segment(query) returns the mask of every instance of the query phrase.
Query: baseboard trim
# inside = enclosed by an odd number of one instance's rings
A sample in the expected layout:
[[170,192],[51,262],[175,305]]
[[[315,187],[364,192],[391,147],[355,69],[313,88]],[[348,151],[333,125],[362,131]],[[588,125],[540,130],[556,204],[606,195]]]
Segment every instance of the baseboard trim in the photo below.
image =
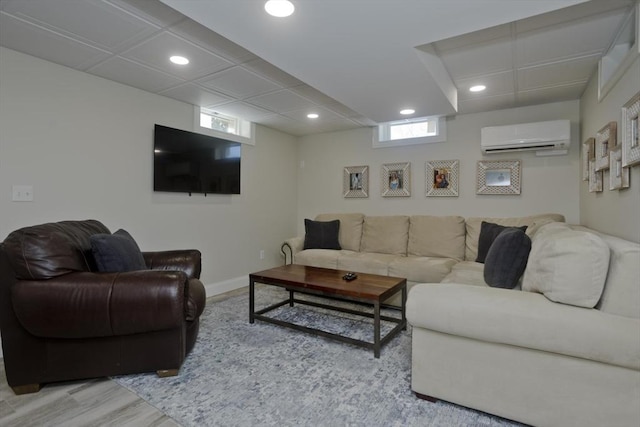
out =
[[205,285],[206,296],[209,297],[217,295],[234,290],[244,287],[247,287],[249,284],[249,278],[248,274],[243,276],[227,280],[220,282],[208,284]]

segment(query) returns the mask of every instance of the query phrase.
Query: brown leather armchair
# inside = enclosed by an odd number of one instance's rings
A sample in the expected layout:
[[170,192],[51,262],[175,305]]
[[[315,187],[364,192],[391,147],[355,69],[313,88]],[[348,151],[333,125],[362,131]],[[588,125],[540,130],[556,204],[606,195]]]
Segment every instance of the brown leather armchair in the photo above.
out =
[[196,250],[181,250],[162,252],[142,252],[148,270],[117,273],[98,273],[91,249],[90,235],[111,233],[104,225],[94,220],[51,223],[28,227],[12,232],[0,245],[0,322],[5,370],[8,383],[16,394],[37,392],[41,383],[154,371],[161,376],[176,375],[186,356],[195,344],[199,326],[199,318],[205,306],[205,290],[199,279],[201,268],[201,253]]

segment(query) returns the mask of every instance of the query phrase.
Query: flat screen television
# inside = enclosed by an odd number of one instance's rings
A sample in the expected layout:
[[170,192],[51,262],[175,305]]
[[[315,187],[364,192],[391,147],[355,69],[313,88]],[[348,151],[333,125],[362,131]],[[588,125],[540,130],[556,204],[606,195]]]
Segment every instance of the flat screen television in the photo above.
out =
[[215,194],[240,194],[241,144],[237,142],[168,127],[156,124],[154,131],[154,191],[163,192],[173,192]]

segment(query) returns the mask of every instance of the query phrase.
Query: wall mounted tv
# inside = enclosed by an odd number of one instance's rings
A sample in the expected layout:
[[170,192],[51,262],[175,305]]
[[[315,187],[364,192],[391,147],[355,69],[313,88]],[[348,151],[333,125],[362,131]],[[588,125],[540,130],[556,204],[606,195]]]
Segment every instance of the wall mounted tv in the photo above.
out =
[[166,192],[200,193],[209,194],[240,194],[240,179],[241,147],[240,143],[219,138],[172,128],[156,124],[154,132],[154,191]]

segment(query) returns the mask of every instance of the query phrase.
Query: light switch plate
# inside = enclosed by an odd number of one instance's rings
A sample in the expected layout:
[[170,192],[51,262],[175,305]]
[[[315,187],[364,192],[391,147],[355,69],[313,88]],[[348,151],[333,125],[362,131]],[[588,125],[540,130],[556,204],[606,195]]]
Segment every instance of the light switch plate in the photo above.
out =
[[21,201],[26,202],[33,201],[33,185],[14,185],[12,188],[12,201]]

